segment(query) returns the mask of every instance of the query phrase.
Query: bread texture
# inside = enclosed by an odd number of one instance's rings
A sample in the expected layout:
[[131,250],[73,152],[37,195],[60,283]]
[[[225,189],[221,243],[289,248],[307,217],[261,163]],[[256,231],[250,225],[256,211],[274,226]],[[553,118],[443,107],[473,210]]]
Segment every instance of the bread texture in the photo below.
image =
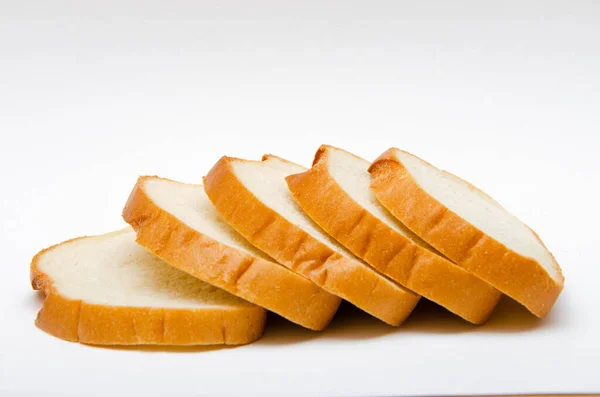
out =
[[41,290],[46,296],[43,306],[36,319],[36,325],[47,333],[62,339],[89,344],[108,345],[183,345],[246,344],[258,339],[262,334],[265,325],[266,311],[170,266],[135,243],[135,232],[128,228],[104,235],[76,238],[43,250],[34,257],[31,266],[31,282],[34,289]]
[[323,144],[317,152],[311,169],[299,174],[291,175],[286,178],[290,190],[301,207],[318,225],[356,255],[382,273],[418,294],[435,302],[474,324],[484,323],[489,317],[501,296],[500,292],[470,273],[437,254],[424,242],[407,229],[379,204],[370,189],[369,162],[343,150]]
[[226,221],[254,245],[284,265],[313,282],[325,290],[347,300],[363,310],[391,325],[398,326],[410,314],[419,299],[418,295],[398,285],[374,270],[347,251],[317,226],[301,209],[296,203],[288,189],[285,180],[287,175],[304,171],[304,167],[273,156],[265,156],[262,162],[222,157],[205,177],[205,190],[211,200]]
[[383,153],[369,168],[372,178],[371,188],[377,198],[395,217],[416,234],[452,261],[522,304],[532,313],[540,318],[546,316],[558,298],[563,288],[564,280],[560,267],[535,232],[504,209],[487,195],[467,182],[447,172],[440,170],[410,153],[393,148]]
[[202,280],[276,313],[302,326],[315,330],[323,330],[332,319],[340,303],[339,298],[324,291],[311,282],[273,261],[251,245],[227,225],[207,198],[201,185],[190,185],[156,177],[139,177],[123,211],[123,217],[137,233],[138,243],[173,266]]

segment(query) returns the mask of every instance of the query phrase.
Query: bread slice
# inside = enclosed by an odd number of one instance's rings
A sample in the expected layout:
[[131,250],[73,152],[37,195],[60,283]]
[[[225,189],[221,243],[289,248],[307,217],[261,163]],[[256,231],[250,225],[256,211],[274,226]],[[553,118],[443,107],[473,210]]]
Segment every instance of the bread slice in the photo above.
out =
[[168,265],[136,244],[134,231],[128,228],[104,235],[76,238],[43,250],[33,258],[31,269],[31,280],[33,288],[44,292],[46,298],[36,321],[37,326],[52,335],[67,340],[90,344],[131,345],[178,345],[245,344],[258,339],[263,332],[266,315],[265,310],[212,286]]
[[437,303],[470,322],[480,324],[487,320],[502,295],[490,285],[435,253],[430,247],[406,228],[378,203],[370,189],[369,162],[343,150],[323,144],[317,151],[312,169],[299,174],[291,175],[286,178],[290,190],[301,207],[318,225],[356,255],[382,273],[411,290]]
[[137,242],[173,266],[209,283],[283,316],[293,322],[314,330],[323,330],[332,319],[340,303],[339,298],[322,290],[309,281],[275,262],[251,245],[222,219],[208,199],[201,185],[190,185],[156,177],[140,177],[131,194],[123,212],[123,218],[137,231]]
[[218,161],[205,178],[205,189],[209,197],[224,219],[253,244],[284,265],[314,282],[324,289],[345,299],[367,312],[389,324],[397,326],[408,316],[419,300],[419,296],[394,283],[359,260],[321,230],[299,207],[288,190],[284,177],[306,170],[299,165],[268,155],[262,162],[224,157]]
[[560,267],[534,231],[504,209],[495,201],[480,190],[450,173],[440,170],[410,153],[393,148],[381,155],[370,167],[372,178],[371,187],[378,200],[401,222],[451,260],[522,304],[537,317],[546,316],[562,291],[564,280]]

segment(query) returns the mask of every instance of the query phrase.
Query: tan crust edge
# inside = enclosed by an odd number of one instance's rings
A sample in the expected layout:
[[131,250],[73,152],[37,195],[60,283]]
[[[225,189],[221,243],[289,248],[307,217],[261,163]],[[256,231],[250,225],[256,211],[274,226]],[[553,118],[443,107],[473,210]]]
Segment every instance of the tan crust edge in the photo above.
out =
[[378,200],[397,218],[405,225],[451,260],[522,304],[536,316],[542,318],[546,316],[558,298],[563,288],[564,280],[560,271],[561,278],[560,282],[555,282],[535,260],[520,255],[488,236],[453,212],[427,193],[419,186],[393,152],[400,149],[392,148],[383,153],[371,166],[369,170],[372,176],[371,188]]
[[198,345],[221,344],[245,344],[255,341],[263,334],[266,318],[265,310],[251,306],[230,309],[190,309],[152,308],[102,305],[88,303],[84,301],[69,299],[57,291],[50,276],[38,268],[39,258],[59,245],[87,237],[79,237],[45,249],[40,252],[33,258],[31,266],[31,282],[34,289],[42,291],[46,296],[42,308],[38,314],[35,324],[42,330],[56,337],[69,341],[100,345]]
[[123,212],[123,219],[131,225],[137,233],[137,242],[170,264],[202,280],[276,313],[304,327],[315,330],[322,330],[327,326],[335,314],[340,303],[338,298],[327,293],[308,281],[276,263],[257,257],[220,243],[188,226],[171,214],[159,207],[148,197],[143,188],[144,181],[152,177],[140,177],[131,194]]
[[347,300],[363,310],[391,325],[399,326],[412,311],[419,299],[419,296],[393,283],[367,266],[334,251],[293,224],[257,199],[236,177],[230,163],[244,160],[222,157],[205,177],[205,189],[210,199],[227,222],[257,247],[284,265],[311,280],[324,289]]
[[476,324],[482,324],[488,319],[501,296],[500,292],[473,275],[438,255],[418,245],[408,238],[395,231],[355,201],[345,192],[328,171],[328,150],[330,146],[322,145],[317,152],[311,169],[301,174],[291,175],[286,178],[289,187],[297,201],[306,213],[322,228],[359,257],[394,280],[415,292],[437,303],[470,322]]

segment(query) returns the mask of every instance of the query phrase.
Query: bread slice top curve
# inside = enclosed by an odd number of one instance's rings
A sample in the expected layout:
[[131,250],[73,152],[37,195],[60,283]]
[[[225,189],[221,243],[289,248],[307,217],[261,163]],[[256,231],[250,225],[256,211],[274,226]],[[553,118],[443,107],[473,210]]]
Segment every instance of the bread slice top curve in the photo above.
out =
[[544,317],[551,309],[563,289],[564,279],[559,265],[535,232],[507,211],[485,193],[458,177],[435,167],[414,155],[395,148],[385,151],[371,166],[372,189],[378,200],[401,222],[451,260],[521,303],[538,317]]
[[276,262],[250,244],[223,220],[206,196],[202,185],[191,185],[156,177],[140,177],[131,194],[123,211],[123,218],[137,231],[137,242],[170,264],[204,281],[276,313],[304,327],[315,330],[323,330],[334,316],[340,303],[338,296],[330,294]]
[[287,187],[285,177],[306,168],[277,157],[266,155],[263,161],[253,161],[224,157],[218,161],[205,178],[205,189],[210,199],[226,221],[258,248],[284,265],[314,282],[324,289],[349,301],[358,307],[391,325],[399,325],[410,313],[418,301],[419,296],[391,281],[362,262],[318,227],[298,206]]
[[369,162],[341,149],[323,144],[317,151],[312,169],[299,174],[291,175],[286,178],[290,190],[301,207],[315,222],[352,252],[376,269],[407,288],[437,303],[470,322],[480,324],[487,320],[502,295],[487,283],[434,252],[432,248],[411,232],[378,203],[370,188]]
[[144,344],[184,345],[223,344],[243,344],[258,339],[264,330],[266,311],[261,308],[170,266],[135,243],[135,232],[129,228],[103,235],[73,239],[44,250],[34,257],[31,267],[31,279],[33,287],[42,291],[47,296],[35,323],[46,332],[63,339],[91,344],[127,345]]

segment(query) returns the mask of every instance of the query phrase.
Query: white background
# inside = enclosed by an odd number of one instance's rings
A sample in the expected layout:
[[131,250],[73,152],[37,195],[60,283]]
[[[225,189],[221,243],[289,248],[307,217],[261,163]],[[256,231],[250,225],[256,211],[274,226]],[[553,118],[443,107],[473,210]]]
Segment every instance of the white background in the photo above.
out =
[[[0,205],[2,261],[0,268],[0,394],[94,395],[304,395],[371,396],[423,394],[549,392],[600,392],[600,350],[598,230],[600,123],[600,1],[510,1],[506,2],[448,1],[300,1],[0,1]],[[346,305],[328,330],[317,334],[273,317],[262,341],[240,348],[145,350],[95,348],[60,341],[34,328],[33,321],[42,301],[28,286],[29,260],[39,249],[75,236],[104,233],[124,226],[119,214],[138,174],[154,174],[195,183],[222,154],[253,159],[268,151],[308,165],[320,143],[336,144],[371,160],[392,145],[406,149],[477,184],[539,232],[564,269],[566,288],[548,319],[537,321],[516,303],[505,300],[487,326],[473,327],[431,304],[422,304],[401,329],[393,329]]]

